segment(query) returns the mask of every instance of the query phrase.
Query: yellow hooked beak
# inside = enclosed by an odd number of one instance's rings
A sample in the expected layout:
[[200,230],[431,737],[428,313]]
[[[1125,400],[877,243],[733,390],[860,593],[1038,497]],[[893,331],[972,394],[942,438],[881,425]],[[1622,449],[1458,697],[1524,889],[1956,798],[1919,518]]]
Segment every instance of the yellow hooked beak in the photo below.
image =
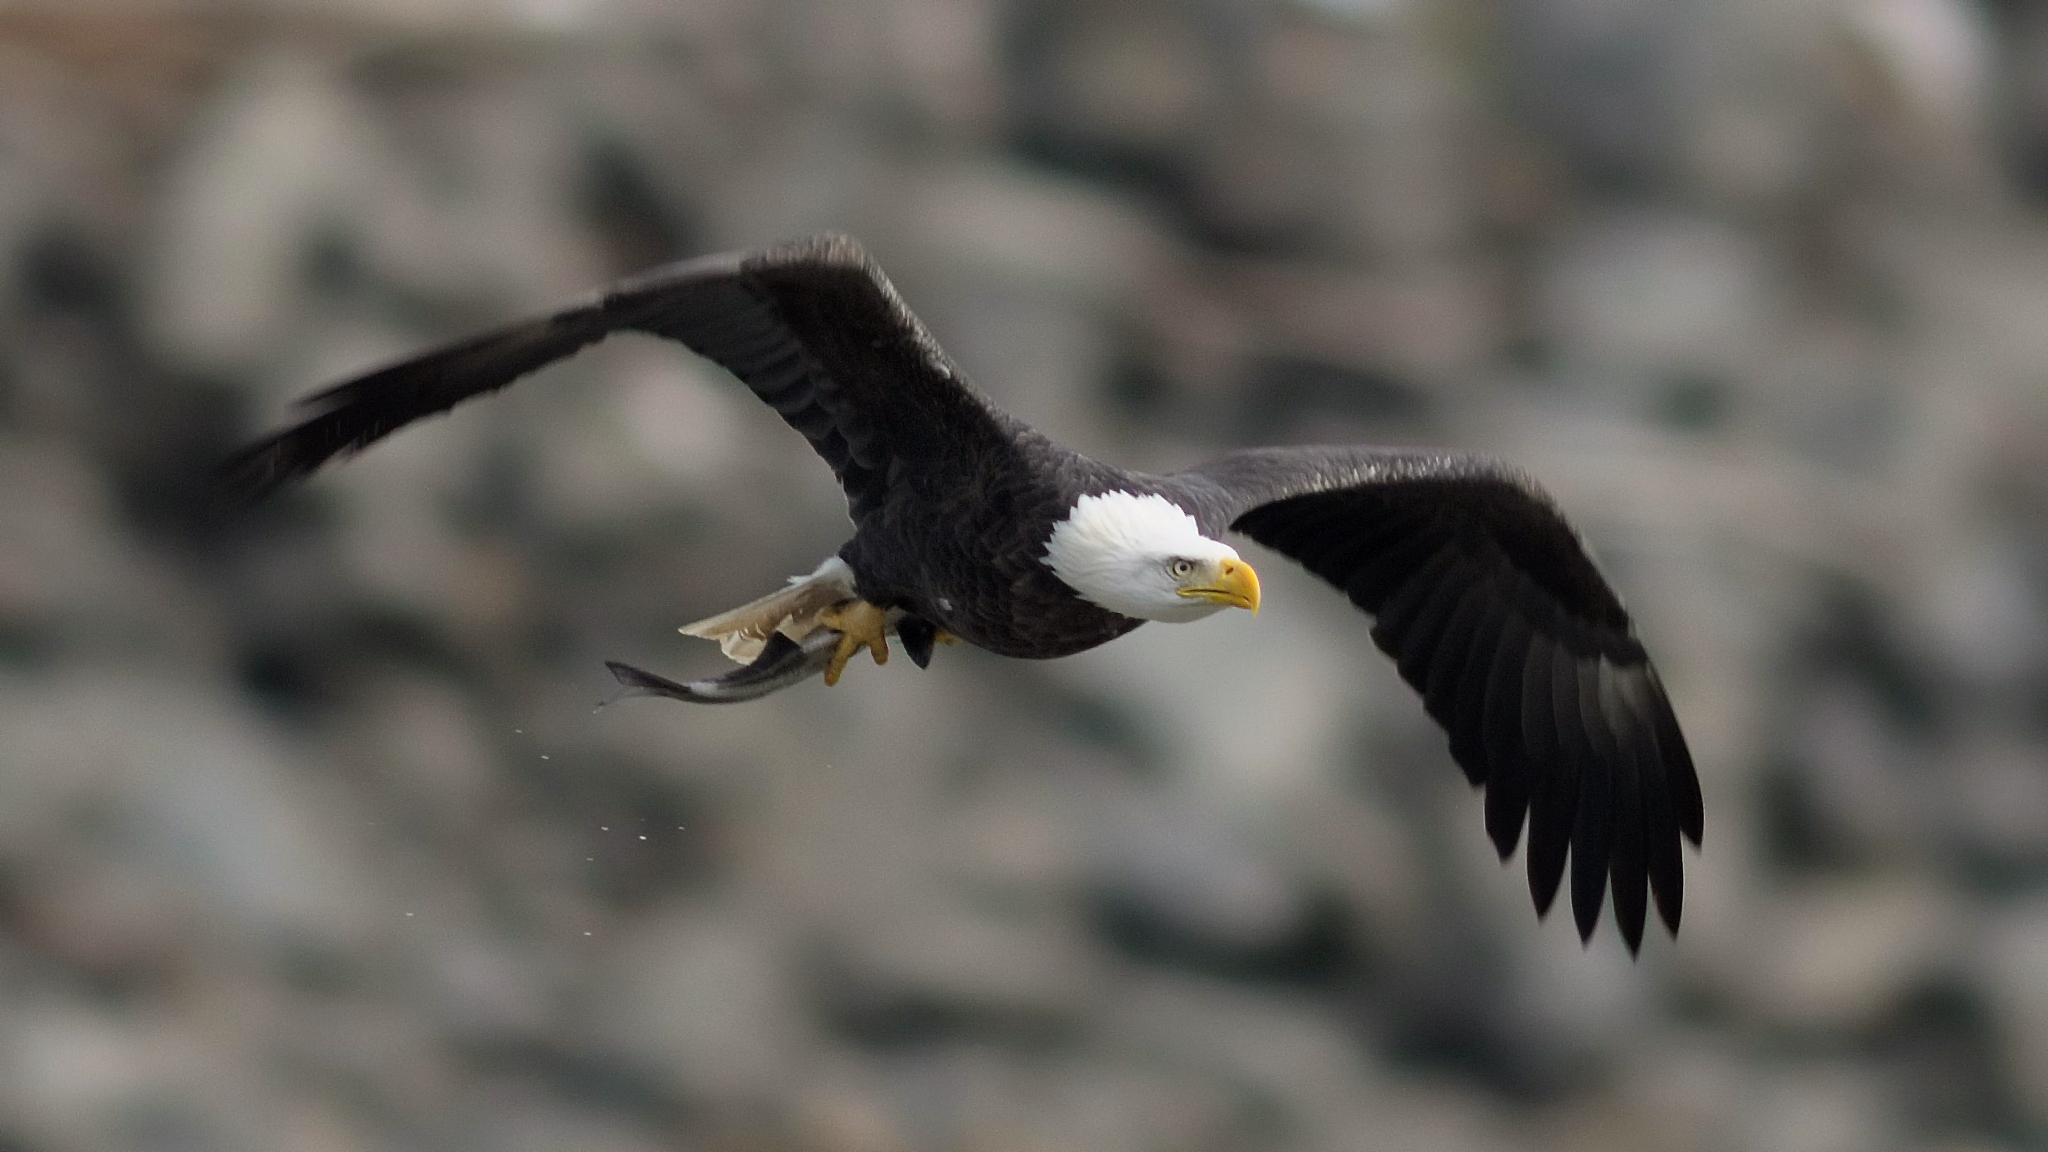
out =
[[1260,602],[1260,588],[1257,574],[1249,564],[1239,559],[1226,559],[1220,562],[1214,581],[1203,585],[1186,587],[1179,590],[1180,595],[1208,600],[1225,606],[1248,609],[1256,615]]

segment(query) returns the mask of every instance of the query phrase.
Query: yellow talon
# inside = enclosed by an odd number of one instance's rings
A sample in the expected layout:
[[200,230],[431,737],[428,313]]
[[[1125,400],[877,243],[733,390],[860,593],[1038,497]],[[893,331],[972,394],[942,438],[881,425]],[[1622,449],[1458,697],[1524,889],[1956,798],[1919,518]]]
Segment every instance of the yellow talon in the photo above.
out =
[[962,642],[960,637],[942,629],[936,632],[934,638],[935,643],[950,645],[956,645]]
[[858,648],[858,642],[851,636],[842,634],[836,650],[827,665],[824,674],[824,682],[828,687],[836,685],[850,658]]
[[886,664],[888,656],[886,628],[888,619],[886,610],[863,600],[855,600],[825,610],[817,616],[820,623],[841,633],[836,650],[826,666],[824,679],[827,686],[836,685],[848,662],[862,647],[870,650],[877,665]]

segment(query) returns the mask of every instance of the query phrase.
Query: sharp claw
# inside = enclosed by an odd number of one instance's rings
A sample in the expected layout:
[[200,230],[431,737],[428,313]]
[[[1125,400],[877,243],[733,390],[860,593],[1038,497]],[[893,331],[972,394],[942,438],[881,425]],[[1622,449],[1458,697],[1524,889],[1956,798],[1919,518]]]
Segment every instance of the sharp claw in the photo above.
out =
[[826,667],[824,674],[824,682],[828,687],[836,685],[850,659],[861,647],[860,641],[850,634],[841,633],[835,650]]

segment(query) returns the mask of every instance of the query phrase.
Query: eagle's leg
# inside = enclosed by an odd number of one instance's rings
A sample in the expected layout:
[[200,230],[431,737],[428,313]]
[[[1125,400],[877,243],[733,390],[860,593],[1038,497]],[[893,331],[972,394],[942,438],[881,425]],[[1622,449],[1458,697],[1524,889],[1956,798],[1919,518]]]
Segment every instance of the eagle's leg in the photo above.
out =
[[854,600],[822,610],[818,617],[819,624],[841,633],[837,648],[825,669],[824,678],[828,686],[835,685],[852,656],[864,647],[870,650],[877,665],[885,664],[888,656],[887,633],[889,622],[888,611],[865,600]]

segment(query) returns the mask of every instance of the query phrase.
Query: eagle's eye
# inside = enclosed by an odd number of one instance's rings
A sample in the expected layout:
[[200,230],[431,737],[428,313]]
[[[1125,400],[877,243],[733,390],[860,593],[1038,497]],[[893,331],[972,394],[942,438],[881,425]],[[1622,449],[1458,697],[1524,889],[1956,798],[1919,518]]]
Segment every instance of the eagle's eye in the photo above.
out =
[[1184,558],[1176,558],[1169,563],[1168,568],[1170,575],[1176,579],[1184,579],[1193,573],[1195,566],[1192,560]]

